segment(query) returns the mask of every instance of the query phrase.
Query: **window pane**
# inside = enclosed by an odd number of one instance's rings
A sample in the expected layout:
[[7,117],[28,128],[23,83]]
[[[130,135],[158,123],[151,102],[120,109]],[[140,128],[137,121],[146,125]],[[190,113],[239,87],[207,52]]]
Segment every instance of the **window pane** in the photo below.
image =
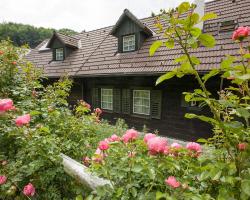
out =
[[64,53],[63,48],[60,48],[55,50],[56,52],[56,60],[63,60],[64,56]]
[[106,89],[102,88],[101,91],[101,107],[102,109],[113,110],[113,89]]
[[148,90],[134,90],[133,93],[133,112],[139,114],[149,115],[150,113],[150,91]]
[[123,39],[123,51],[130,51],[135,50],[135,35],[130,35],[128,36],[124,36]]

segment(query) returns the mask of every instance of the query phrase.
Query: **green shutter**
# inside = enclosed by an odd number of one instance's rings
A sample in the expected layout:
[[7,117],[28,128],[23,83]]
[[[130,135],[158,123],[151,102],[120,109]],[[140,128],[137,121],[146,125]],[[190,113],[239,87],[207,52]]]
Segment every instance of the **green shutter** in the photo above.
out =
[[151,101],[151,118],[157,119],[161,119],[161,113],[162,97],[162,91],[160,90],[152,90],[151,93],[151,97],[150,95]]
[[130,95],[131,97],[130,93],[130,89],[122,89],[122,113],[126,114],[130,114],[130,102],[131,100]]
[[113,91],[113,111],[116,113],[120,113],[121,111],[121,90],[116,88],[114,88]]
[[100,104],[99,89],[97,88],[92,88],[92,105],[94,108],[98,108],[100,105]]

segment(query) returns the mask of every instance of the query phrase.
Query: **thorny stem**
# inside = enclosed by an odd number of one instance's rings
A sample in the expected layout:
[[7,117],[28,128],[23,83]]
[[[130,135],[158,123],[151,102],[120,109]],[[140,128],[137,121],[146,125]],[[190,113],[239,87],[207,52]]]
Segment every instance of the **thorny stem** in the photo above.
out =
[[[183,44],[182,39],[180,35],[176,29],[176,26],[174,29],[176,34],[178,38],[178,41],[188,59],[189,62],[194,72],[194,74],[200,86],[204,92],[205,94],[206,99],[208,99],[209,100],[209,104],[208,105],[216,120],[219,124],[219,126],[224,136],[225,135],[226,137],[226,131],[221,119],[220,114],[221,113],[218,113],[213,102],[211,100],[210,102],[209,92],[207,90],[204,83],[203,82],[199,74],[195,68],[195,64],[193,63],[189,53],[186,46]],[[230,152],[230,148],[226,146],[225,147],[227,150],[228,154],[231,158],[233,161],[234,159]],[[229,140],[229,139],[227,136],[226,138]]]

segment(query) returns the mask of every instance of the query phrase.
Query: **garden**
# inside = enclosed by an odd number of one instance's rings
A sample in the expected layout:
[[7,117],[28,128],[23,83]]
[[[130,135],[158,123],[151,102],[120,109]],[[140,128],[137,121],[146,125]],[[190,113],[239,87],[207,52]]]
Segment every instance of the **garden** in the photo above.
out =
[[[250,199],[250,130],[249,126],[250,108],[249,104],[250,100],[249,82],[250,76],[250,47],[248,43],[250,31],[249,27],[239,27],[233,33],[232,38],[239,47],[239,57],[227,55],[221,63],[220,68],[215,68],[203,75],[199,74],[197,69],[203,61],[191,54],[193,50],[203,46],[209,49],[215,45],[216,41],[213,36],[202,32],[197,26],[200,22],[216,18],[216,14],[210,12],[200,17],[194,10],[196,5],[184,2],[175,9],[168,11],[162,10],[160,15],[156,17],[156,25],[164,37],[164,41],[159,40],[154,42],[149,49],[149,56],[153,55],[160,47],[168,48],[181,47],[183,54],[174,60],[178,67],[158,78],[156,85],[175,77],[181,78],[186,75],[195,77],[199,87],[192,92],[183,91],[187,102],[196,101],[201,106],[209,108],[212,116],[197,115],[192,113],[186,113],[185,117],[189,119],[195,118],[211,124],[213,128],[213,137],[192,142],[188,142],[184,145],[177,143],[170,143],[167,138],[160,136],[156,133],[143,133],[133,129],[129,129],[121,118],[115,125],[111,125],[106,121],[102,119],[102,109],[94,108],[83,100],[79,100],[77,105],[73,109],[69,109],[68,100],[73,80],[67,77],[61,77],[58,81],[48,85],[44,84],[46,78],[41,71],[24,58],[28,48],[14,47],[10,41],[1,41],[0,48],[0,199],[7,200],[23,200],[27,199],[42,200],[103,200],[118,199],[127,200],[132,199],[155,200],[227,200]],[[87,167],[89,173],[110,181],[110,184],[92,190],[84,185],[77,179],[71,177],[64,171],[61,154],[66,155]],[[217,75],[226,80],[230,84],[215,96],[206,87],[207,80]]]

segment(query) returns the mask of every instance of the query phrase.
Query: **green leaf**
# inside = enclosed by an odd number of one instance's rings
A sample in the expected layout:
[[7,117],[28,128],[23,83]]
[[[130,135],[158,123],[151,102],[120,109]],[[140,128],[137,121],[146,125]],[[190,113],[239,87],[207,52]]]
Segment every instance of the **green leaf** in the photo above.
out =
[[30,112],[30,115],[33,116],[40,115],[42,113],[39,111],[34,110]]
[[174,41],[175,40],[171,39],[169,40],[168,40],[165,44],[167,48],[174,48]]
[[188,2],[185,2],[181,3],[178,7],[178,13],[181,14],[187,12],[190,8],[190,3]]
[[201,33],[202,33],[200,29],[196,27],[192,27],[190,30],[191,35],[197,38],[199,37]]
[[163,193],[159,191],[157,191],[156,194],[156,200],[160,200],[164,198],[165,200],[166,198],[166,194]]
[[83,200],[83,199],[82,195],[78,195],[75,200]]
[[196,58],[198,57],[193,56],[192,55],[191,60],[195,65],[199,65],[200,63],[200,59]]
[[221,62],[221,68],[224,70],[228,70],[231,66],[232,65],[234,60],[235,60],[235,58],[231,56],[229,56]]
[[174,61],[174,62],[179,63],[183,62],[187,60],[187,56],[185,55],[181,55],[183,56],[177,57]]
[[249,80],[250,78],[250,74],[245,74],[241,76],[237,76],[236,78],[240,79],[246,81],[244,80]]
[[208,122],[212,124],[217,124],[217,121],[215,119],[202,115],[198,115],[191,113],[186,113],[185,116],[185,118],[191,119],[196,118],[206,122]]
[[189,22],[191,26],[192,26],[198,23],[198,22],[200,18],[199,14],[197,13],[193,13],[190,18]]
[[205,140],[207,139],[201,138],[197,140],[197,142],[202,143],[207,143],[209,141]]
[[174,71],[170,71],[172,72],[169,72],[161,76],[157,79],[156,84],[157,85],[166,80],[170,79],[176,75],[176,72]]
[[143,166],[139,165],[140,164],[135,164],[135,165],[132,170],[133,171],[137,173],[141,172],[143,170]]
[[216,42],[215,38],[211,35],[207,34],[202,34],[198,37],[200,38],[198,38],[202,45],[204,45],[206,47],[210,47],[210,48],[215,46]]
[[243,192],[249,196],[250,196],[250,180],[242,180],[241,184],[241,188]]
[[155,41],[150,47],[149,53],[151,57],[152,56],[153,56],[158,48],[162,46],[163,42],[161,41]]
[[245,59],[250,59],[250,53],[246,54],[243,56]]
[[237,108],[236,111],[236,113],[238,116],[246,118],[246,119],[250,117],[250,113],[249,110],[248,110],[244,108]]
[[217,69],[214,69],[212,70],[208,73],[203,76],[202,78],[205,82],[212,77],[216,75],[221,71]]
[[217,14],[213,13],[207,13],[200,19],[203,21],[209,20],[217,18]]

